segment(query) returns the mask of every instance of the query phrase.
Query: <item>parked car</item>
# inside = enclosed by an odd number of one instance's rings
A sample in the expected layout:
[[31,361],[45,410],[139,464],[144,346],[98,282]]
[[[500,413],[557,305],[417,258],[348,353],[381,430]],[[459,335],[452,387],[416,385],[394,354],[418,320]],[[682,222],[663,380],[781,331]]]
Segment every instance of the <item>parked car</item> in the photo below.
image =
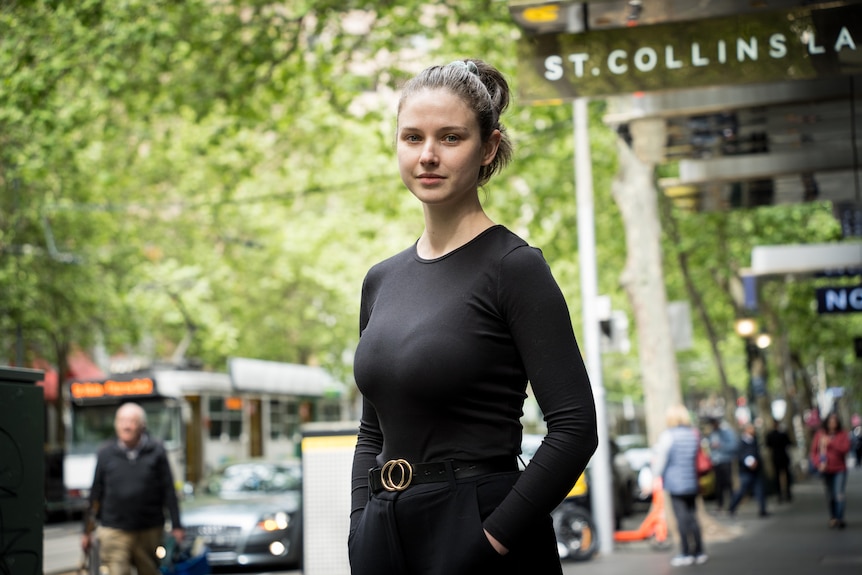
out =
[[[575,561],[585,561],[591,559],[598,549],[597,529],[589,509],[589,490],[588,481],[585,473],[579,477],[566,497],[551,513],[560,558]],[[542,441],[543,436],[535,434],[524,434],[522,442],[521,462],[525,468],[529,463]]]
[[[610,447],[612,483],[612,499],[614,510],[614,528],[619,530],[623,518],[633,514],[634,494],[637,490],[637,475],[619,449],[615,442],[611,440]],[[533,434],[524,434],[522,442],[522,459],[527,463],[538,448],[544,436]],[[591,512],[591,502],[587,497],[584,503]],[[587,468],[587,475],[590,475],[591,462]]]
[[652,478],[651,468],[653,453],[646,436],[642,434],[624,434],[616,437],[614,441],[636,475],[636,488],[633,494],[634,502],[647,502],[651,500]]
[[611,456],[611,465],[613,489],[613,503],[615,511],[615,529],[621,529],[622,518],[630,516],[633,512],[635,499],[638,490],[638,473],[631,465],[625,454],[620,448],[615,439],[611,439],[609,444]]
[[[634,493],[634,501],[639,502],[650,502],[652,498],[653,475],[651,467],[653,455],[652,449],[649,445],[646,436],[641,434],[628,434],[616,436],[615,441],[629,463],[635,471],[637,479],[637,487]],[[699,492],[706,499],[714,498],[715,484],[714,472],[710,471],[699,478]]]
[[200,537],[208,549],[208,564],[213,567],[234,566],[259,566],[289,568],[299,568],[302,560],[302,476],[300,462],[278,462],[259,460],[251,460],[227,465],[205,479],[200,494],[195,494],[181,503],[181,518],[188,543]]

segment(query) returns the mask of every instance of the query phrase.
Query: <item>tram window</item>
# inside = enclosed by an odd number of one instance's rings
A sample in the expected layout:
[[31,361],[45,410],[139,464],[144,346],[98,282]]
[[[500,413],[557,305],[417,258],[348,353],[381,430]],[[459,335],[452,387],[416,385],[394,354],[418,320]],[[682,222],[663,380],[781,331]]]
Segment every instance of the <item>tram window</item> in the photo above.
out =
[[171,450],[179,448],[180,436],[181,414],[178,406],[170,406],[163,403],[142,403],[147,415],[147,427],[150,435],[162,441],[167,449]]
[[77,446],[95,446],[114,437],[115,433],[114,426],[114,419],[117,405],[95,405],[83,407],[73,407],[73,416],[72,435],[70,445],[73,452]]
[[324,401],[319,404],[319,419],[322,421],[339,421],[341,418],[341,413],[340,404],[336,402]]
[[297,431],[300,421],[299,410],[300,404],[298,400],[282,399],[272,399],[270,402],[270,435],[272,439],[291,439]]
[[239,440],[242,429],[242,416],[241,401],[229,401],[237,398],[227,398],[219,396],[220,397],[210,397],[208,401],[210,425],[209,428],[209,437],[213,439],[218,439],[224,436],[232,440]]
[[[123,403],[119,402],[112,404],[103,404],[79,406],[73,406],[72,432],[69,448],[74,452],[82,446],[92,447],[113,439],[115,435],[114,422],[117,409]],[[147,431],[150,436],[164,442],[168,449],[176,448],[180,437],[180,409],[161,400],[144,400],[138,402],[145,410],[147,421]]]

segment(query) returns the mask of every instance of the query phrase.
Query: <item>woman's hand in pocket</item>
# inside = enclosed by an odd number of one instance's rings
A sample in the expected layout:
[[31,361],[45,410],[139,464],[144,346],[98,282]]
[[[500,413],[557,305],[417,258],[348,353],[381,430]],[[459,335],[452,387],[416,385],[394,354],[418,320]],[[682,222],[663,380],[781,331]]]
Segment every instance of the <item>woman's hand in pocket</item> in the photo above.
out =
[[505,555],[508,553],[508,549],[504,546],[494,537],[486,530],[484,530],[485,535],[492,546],[500,555]]

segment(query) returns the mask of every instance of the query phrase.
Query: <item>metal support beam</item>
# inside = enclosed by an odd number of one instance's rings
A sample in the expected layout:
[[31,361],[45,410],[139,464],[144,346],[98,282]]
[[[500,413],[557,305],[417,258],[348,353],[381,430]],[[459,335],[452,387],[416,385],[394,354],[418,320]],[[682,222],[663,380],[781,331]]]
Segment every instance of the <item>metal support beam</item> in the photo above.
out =
[[582,309],[584,324],[584,347],[587,367],[595,400],[599,443],[591,464],[590,491],[591,501],[599,535],[599,549],[601,553],[610,553],[613,549],[613,536],[614,516],[612,498],[611,458],[602,371],[600,343],[600,325],[597,306],[598,290],[592,166],[588,128],[588,101],[584,98],[576,98],[573,104],[578,243],[578,251],[581,268]]
[[[846,100],[852,96],[852,85],[847,77],[754,84],[731,85],[615,96],[607,98],[608,112],[603,119],[605,123],[612,125],[625,124],[637,119],[652,117],[668,118],[673,117],[710,114],[745,108],[773,106],[803,101],[811,102],[841,99]],[[858,84],[862,83],[862,76],[851,76]]]
[[738,155],[699,160],[684,159],[679,161],[679,177],[660,181],[660,187],[711,184],[721,182],[765,179],[794,174],[841,170],[852,170],[854,166],[853,150],[847,145],[842,147],[826,146],[795,152]]

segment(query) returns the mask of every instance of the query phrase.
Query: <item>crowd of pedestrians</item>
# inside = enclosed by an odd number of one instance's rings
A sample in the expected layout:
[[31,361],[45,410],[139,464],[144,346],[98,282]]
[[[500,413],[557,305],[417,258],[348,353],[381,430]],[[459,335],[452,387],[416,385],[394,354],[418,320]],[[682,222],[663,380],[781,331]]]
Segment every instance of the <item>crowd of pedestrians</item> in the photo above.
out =
[[695,461],[699,448],[707,451],[712,464],[712,492],[707,509],[710,514],[734,521],[740,505],[748,501],[756,505],[758,517],[769,517],[768,502],[773,496],[778,505],[790,504],[793,500],[793,485],[798,474],[818,477],[822,480],[828,513],[828,528],[845,529],[846,492],[848,461],[862,467],[862,418],[854,414],[849,431],[845,430],[837,412],[831,412],[820,422],[818,418],[808,431],[809,445],[804,445],[788,432],[783,422],[744,419],[733,425],[720,416],[703,418],[702,434],[694,427],[687,409],[678,404],[668,410],[667,425],[653,449],[653,474],[662,478],[664,490],[668,494],[678,530],[679,552],[670,559],[673,567],[707,562],[700,523],[696,511],[696,500],[703,492],[704,485],[697,473]]

